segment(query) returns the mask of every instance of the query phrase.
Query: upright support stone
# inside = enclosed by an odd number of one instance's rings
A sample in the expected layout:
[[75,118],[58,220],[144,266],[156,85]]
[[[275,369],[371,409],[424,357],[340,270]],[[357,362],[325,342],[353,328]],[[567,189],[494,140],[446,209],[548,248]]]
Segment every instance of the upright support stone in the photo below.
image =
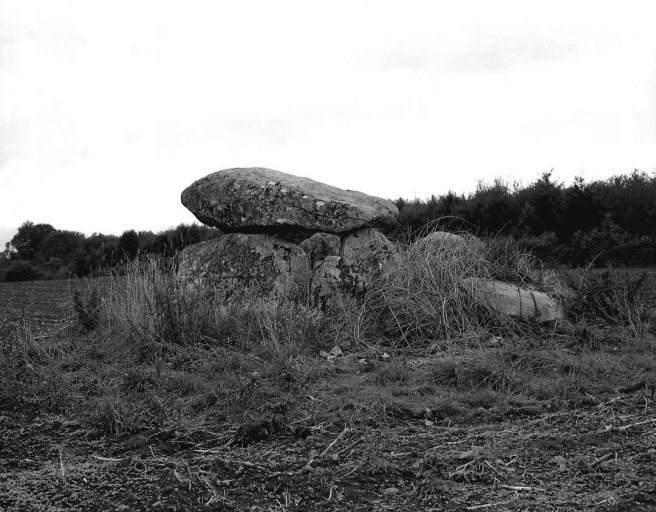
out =
[[371,228],[365,228],[345,237],[340,253],[343,285],[347,288],[357,292],[364,292],[386,264],[394,260],[399,256],[396,247],[380,232]]
[[311,238],[307,239],[300,243],[300,247],[305,251],[308,256],[310,264],[310,269],[313,270],[328,256],[339,256],[341,245],[341,241],[339,237],[333,234],[321,233],[316,233]]
[[198,289],[211,291],[215,299],[222,303],[233,301],[283,300],[292,299],[306,301],[310,274],[308,259],[304,251],[298,246],[267,235],[233,233],[209,241],[189,246],[182,251],[180,260],[179,277]]

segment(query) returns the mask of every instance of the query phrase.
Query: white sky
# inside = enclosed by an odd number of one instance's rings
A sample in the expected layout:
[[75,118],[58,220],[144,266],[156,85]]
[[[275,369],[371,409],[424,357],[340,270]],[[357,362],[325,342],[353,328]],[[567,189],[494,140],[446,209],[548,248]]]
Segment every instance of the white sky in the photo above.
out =
[[473,192],[479,179],[490,183],[495,177],[528,183],[554,167],[554,175],[568,185],[577,174],[591,180],[640,169],[651,174],[656,168],[656,2],[646,1],[455,1],[370,0],[292,1],[0,0],[0,250],[23,221],[46,222],[60,229],[118,234],[127,229],[160,230],[195,219],[180,203],[179,194],[191,182],[211,172],[232,167],[262,166],[387,198],[424,198],[449,192]]

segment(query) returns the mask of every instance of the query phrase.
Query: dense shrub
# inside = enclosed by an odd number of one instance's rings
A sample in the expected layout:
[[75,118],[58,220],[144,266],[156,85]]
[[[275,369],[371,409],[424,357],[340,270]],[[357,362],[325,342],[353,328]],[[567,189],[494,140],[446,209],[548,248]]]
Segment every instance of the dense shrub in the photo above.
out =
[[12,261],[9,267],[5,273],[5,278],[8,282],[32,280],[37,278],[38,276],[37,270],[32,262],[20,259]]
[[651,309],[648,305],[646,298],[651,284],[649,276],[646,272],[638,272],[608,267],[602,271],[597,271],[590,269],[583,271],[571,271],[566,273],[567,281],[573,292],[569,302],[569,313],[576,321],[585,323],[599,321],[609,324],[627,327],[634,336],[642,335],[649,328],[651,320]]
[[128,230],[119,237],[95,233],[87,237],[77,232],[58,230],[49,225],[41,224],[36,225],[28,221],[22,225],[18,232],[6,246],[5,252],[0,255],[0,281],[8,280],[58,279],[74,276],[80,277],[100,274],[103,269],[114,268],[140,255],[158,255],[170,257],[185,246],[213,238],[219,235],[220,231],[206,226],[190,225],[183,225],[155,234],[149,231],[140,231]]
[[480,234],[509,236],[541,259],[550,263],[571,266],[593,266],[602,268],[609,263],[615,266],[655,266],[656,256],[656,176],[635,171],[631,174],[587,183],[579,176],[569,188],[553,180],[551,171],[544,174],[529,186],[509,185],[500,179],[494,180],[492,184],[479,183],[475,192],[465,196],[458,196],[450,192],[446,195],[425,200],[417,199],[410,201],[401,198],[395,201],[399,211],[399,224],[391,234],[397,238],[406,233],[418,232],[420,227],[442,218],[459,219],[457,230]]
[[[384,230],[391,239],[402,240],[418,236],[424,226],[479,235],[509,237],[542,260],[554,265],[603,267],[608,264],[616,266],[655,266],[656,260],[656,175],[636,172],[587,183],[578,176],[570,187],[552,179],[552,172],[545,172],[530,185],[508,184],[498,177],[490,185],[480,181],[474,193],[459,195],[451,191],[439,196],[431,195],[427,200],[398,198],[395,202],[399,210],[398,223]],[[182,225],[155,234],[149,231],[126,230],[120,237],[95,233],[88,237],[76,232],[58,230],[48,224],[36,224],[26,221],[6,246],[4,262],[0,261],[0,279],[13,280],[42,278],[49,279],[97,274],[101,268],[112,268],[140,255],[173,256],[184,247],[219,236],[220,230],[196,224]]]

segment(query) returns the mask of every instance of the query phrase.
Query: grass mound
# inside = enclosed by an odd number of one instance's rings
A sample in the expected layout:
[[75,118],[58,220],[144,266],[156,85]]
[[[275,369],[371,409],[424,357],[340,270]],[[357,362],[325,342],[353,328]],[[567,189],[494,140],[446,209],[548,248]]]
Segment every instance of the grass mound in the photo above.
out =
[[492,306],[481,292],[478,280],[499,280],[562,295],[563,287],[553,271],[548,271],[531,255],[504,239],[481,240],[468,234],[454,235],[434,230],[414,243],[400,246],[399,258],[386,268],[367,300],[367,311],[377,315],[386,332],[398,338],[400,344],[408,346],[420,346],[440,340],[447,341],[457,338],[477,337],[484,333],[520,334],[525,326],[520,322],[500,312]]

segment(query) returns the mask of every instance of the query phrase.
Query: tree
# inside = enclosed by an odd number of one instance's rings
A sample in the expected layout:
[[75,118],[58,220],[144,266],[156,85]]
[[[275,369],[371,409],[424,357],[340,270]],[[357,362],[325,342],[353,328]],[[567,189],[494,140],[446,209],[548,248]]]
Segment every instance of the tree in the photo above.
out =
[[575,178],[573,186],[566,189],[564,195],[563,220],[560,232],[560,239],[562,243],[570,244],[574,235],[577,231],[587,232],[600,225],[604,217],[602,205],[594,195],[590,186],[585,183],[582,177]]
[[492,184],[478,183],[475,193],[469,196],[466,201],[458,210],[460,214],[471,224],[475,231],[480,230],[490,233],[497,233],[507,229],[512,223],[515,216],[512,207],[511,194],[508,185],[500,178],[496,178]]
[[123,255],[130,260],[134,259],[137,255],[139,251],[139,237],[135,230],[128,230],[123,233],[120,237],[118,243],[118,247],[119,253]]
[[118,252],[118,237],[111,235],[106,235],[97,233],[93,233],[90,237],[85,238],[81,252],[76,258],[76,275],[87,275],[100,270],[101,268],[114,266],[120,259]]
[[155,252],[155,247],[157,239],[156,235],[150,231],[138,231],[139,243],[139,252],[143,254],[144,253],[150,253]]
[[10,264],[8,259],[6,255],[2,252],[0,252],[0,282],[5,280],[5,277],[6,271],[9,267]]
[[520,224],[524,227],[525,235],[539,236],[546,232],[553,232],[557,234],[559,240],[562,240],[561,232],[563,213],[564,194],[562,185],[551,180],[552,171],[543,173],[536,182],[527,188],[518,191],[515,197],[516,203],[520,205]]
[[67,265],[75,260],[76,254],[83,246],[84,236],[80,233],[69,231],[61,231],[57,230],[43,237],[39,251],[36,256],[36,260],[44,262],[49,262],[51,258],[60,259]]
[[51,224],[35,224],[27,220],[18,230],[17,234],[6,244],[6,253],[9,258],[13,260],[17,259],[34,262],[43,240],[47,235],[57,230]]

